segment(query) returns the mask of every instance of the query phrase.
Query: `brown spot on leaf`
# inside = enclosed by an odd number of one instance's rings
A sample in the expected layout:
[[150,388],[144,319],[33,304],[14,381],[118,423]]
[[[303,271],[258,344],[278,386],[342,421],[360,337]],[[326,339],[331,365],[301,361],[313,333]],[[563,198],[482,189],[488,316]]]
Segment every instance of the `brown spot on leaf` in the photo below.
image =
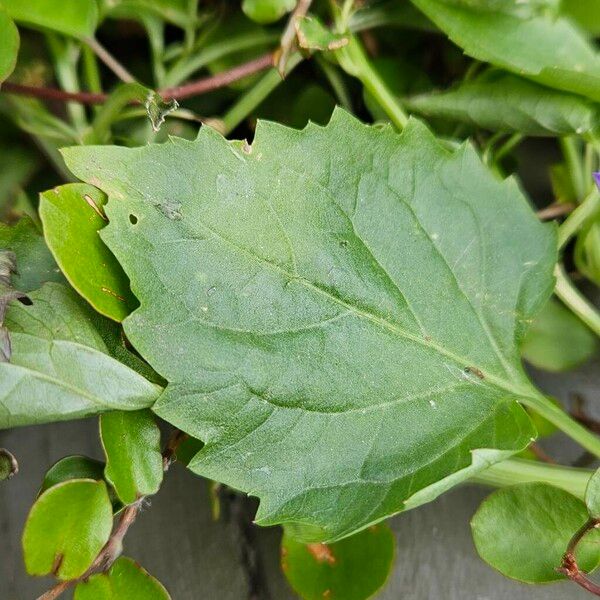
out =
[[124,298],[112,290],[109,289],[105,287],[101,287],[101,291],[110,295],[116,298],[121,301],[125,302],[125,298]]
[[90,195],[86,194],[82,197],[86,202],[96,213],[101,218],[105,221],[108,221],[102,209],[98,206]]
[[479,378],[480,379],[485,379],[485,376],[481,370],[475,367],[472,367],[468,366],[470,367],[465,367],[464,371],[468,374],[473,374]]
[[327,544],[321,543],[314,543],[312,544],[307,544],[307,548],[309,552],[314,558],[317,562],[322,563],[326,563],[330,565],[334,565],[336,563],[336,559],[331,549]]
[[329,50],[335,50],[343,47],[347,45],[349,42],[348,38],[340,38],[329,42],[328,47]]
[[328,599],[332,598],[332,591],[329,589],[328,589],[323,592],[322,596],[324,599]]

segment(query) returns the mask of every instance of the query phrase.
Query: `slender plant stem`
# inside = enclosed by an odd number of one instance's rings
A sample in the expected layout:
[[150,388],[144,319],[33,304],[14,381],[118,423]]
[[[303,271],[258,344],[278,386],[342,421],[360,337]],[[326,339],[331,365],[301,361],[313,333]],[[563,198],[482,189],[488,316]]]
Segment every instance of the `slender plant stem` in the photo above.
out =
[[515,485],[520,483],[541,482],[561,488],[582,499],[584,498],[586,488],[593,471],[568,467],[530,460],[515,458],[511,458],[495,464],[475,476],[470,481],[499,488]]
[[399,103],[370,62],[361,44],[355,36],[349,35],[349,44],[335,52],[336,57],[339,63],[346,72],[360,80],[363,85],[371,94],[383,109],[397,129],[401,131],[406,126],[408,117]]
[[560,143],[571,178],[574,191],[577,198],[581,198],[585,195],[586,185],[586,177],[583,171],[582,159],[577,144],[577,139],[573,137],[560,138]]
[[84,40],[86,44],[90,47],[99,59],[122,81],[126,83],[134,82],[135,79],[129,72],[116,58],[93,37],[89,37]]
[[535,411],[553,424],[579,444],[597,457],[600,457],[600,437],[586,428],[574,419],[560,407],[540,393],[520,399],[522,403]]
[[573,236],[591,218],[600,213],[600,192],[595,187],[592,191],[574,211],[570,215],[559,228],[558,233],[558,241],[559,249],[562,249]]
[[[267,73],[231,107],[222,118],[223,134],[226,135],[232,131],[258,106],[266,99],[283,80],[277,70],[273,69]],[[289,75],[294,68],[302,61],[302,56],[298,53],[294,53],[288,60],[286,68],[286,75]]]
[[566,551],[562,559],[561,567],[557,570],[562,573],[575,583],[584,589],[597,596],[600,596],[600,586],[589,579],[579,567],[575,556],[577,547],[589,532],[600,527],[600,519],[590,518],[575,534],[570,541]]
[[515,133],[508,138],[498,149],[495,154],[494,157],[495,162],[497,163],[501,160],[517,146],[522,142],[525,136],[519,133]]
[[567,276],[563,266],[559,264],[555,269],[556,284],[555,293],[559,299],[588,326],[596,335],[600,336],[600,314],[596,308],[581,294]]
[[296,26],[298,21],[306,15],[313,0],[298,0],[295,8],[288,21],[287,25],[281,38],[279,56],[277,62],[277,68],[282,78],[287,72],[287,63],[292,51],[292,47],[296,36]]
[[[164,98],[179,99],[202,95],[228,85],[247,76],[267,69],[273,66],[273,55],[269,53],[258,58],[212,76],[200,79],[181,86],[159,90],[159,94]],[[8,82],[4,82],[0,91],[6,93],[64,102],[73,101],[85,104],[101,104],[107,101],[108,94],[84,92],[71,93],[54,88],[21,85]]]
[[340,105],[350,112],[353,112],[352,101],[344,81],[340,70],[337,66],[329,62],[328,60],[317,54],[315,58],[317,64],[322,70],[335,94]]

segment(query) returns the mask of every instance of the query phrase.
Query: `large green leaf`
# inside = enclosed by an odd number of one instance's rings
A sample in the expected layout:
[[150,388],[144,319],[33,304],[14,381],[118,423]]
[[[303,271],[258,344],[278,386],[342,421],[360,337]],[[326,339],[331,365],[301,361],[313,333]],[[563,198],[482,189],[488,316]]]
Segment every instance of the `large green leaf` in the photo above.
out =
[[54,574],[60,579],[73,579],[82,575],[89,567],[110,536],[113,522],[113,513],[105,482],[86,479],[81,479],[64,482],[52,487],[42,494],[33,505],[26,522],[22,540],[26,569],[30,575],[41,575]]
[[28,292],[38,288],[45,282],[64,282],[64,279],[44,241],[44,237],[33,222],[29,216],[23,216],[15,225],[9,226],[0,222],[0,249],[5,249],[13,252],[16,258],[17,270],[12,279],[14,286],[24,292]]
[[117,321],[124,319],[137,304],[130,290],[128,280],[117,261],[99,237],[98,232],[106,223],[102,208],[107,198],[95,187],[81,184],[71,184],[62,186],[41,194],[39,210],[47,243],[61,269],[75,289],[101,314]]
[[161,389],[107,354],[108,350],[94,322],[93,316],[72,291],[58,284],[49,283],[29,295],[33,303],[32,307],[13,303],[6,314],[6,325],[10,332],[12,351],[10,362],[0,363],[0,428],[76,418],[111,410],[135,410],[152,406]]
[[482,468],[526,446],[535,432],[516,398],[536,395],[521,368],[517,344],[528,322],[552,290],[556,245],[554,229],[539,223],[514,181],[501,183],[488,173],[468,144],[451,153],[444,149],[421,123],[413,119],[402,134],[365,126],[339,109],[328,126],[297,131],[273,123],[259,122],[253,146],[227,141],[207,127],[196,140],[137,148],[81,147],[65,150],[66,163],[77,176],[102,188],[110,196],[106,209],[110,224],[100,234],[125,269],[142,306],[123,322],[132,344],[170,384],[153,409],[157,414],[207,444],[190,464],[191,470],[260,497],[259,524],[286,523],[304,541],[333,541],[401,510],[427,501]]
[[77,584],[74,595],[74,600],[170,600],[170,596],[164,587],[141,567],[131,559],[122,557],[115,562],[108,572],[91,576],[88,580]]
[[587,96],[595,100],[600,100],[600,56],[579,29],[566,19],[553,17],[529,10],[530,4],[504,0],[497,2],[462,2],[458,0],[412,0],[449,38],[471,56],[549,86]]
[[[472,533],[477,550],[482,559],[507,577],[530,583],[542,583],[563,580],[564,576],[555,570],[560,566],[562,557],[571,538],[588,519],[586,507],[582,501],[564,490],[540,483],[530,483],[507,488],[496,491],[484,501],[471,521]],[[578,548],[577,558],[580,566],[586,572],[593,570],[600,562],[600,532],[594,531],[584,539]]]
[[281,545],[281,564],[283,572],[293,589],[305,600],[341,599],[348,600],[365,600],[372,597],[385,583],[392,568],[394,556],[395,540],[392,532],[386,524],[379,524],[333,544],[303,544],[284,534]]
[[572,312],[557,300],[551,299],[535,319],[522,344],[522,354],[525,359],[536,367],[551,371],[559,372],[568,370],[576,367],[588,360],[597,352],[598,348],[597,336]]
[[513,75],[502,72],[487,73],[475,80],[462,83],[456,87],[441,93],[429,93],[407,99],[405,103],[410,110],[426,116],[456,121],[495,131],[518,132],[531,136],[537,136],[577,134],[590,134],[597,128],[599,112],[596,104],[589,100],[578,95],[557,91]]
[[156,493],[160,487],[163,476],[163,462],[160,446],[160,432],[152,414],[148,411],[135,411],[131,412],[115,411],[100,416],[100,430],[102,443],[106,457],[105,476],[115,489],[120,499],[126,504],[131,504],[143,496]]
[[11,74],[16,64],[17,57],[19,46],[19,36],[17,28],[8,14],[0,6],[0,84]]
[[46,0],[0,0],[0,4],[14,20],[26,26],[54,31],[79,38],[83,38],[93,36],[96,27],[98,16],[98,11],[96,0],[61,0],[60,5]]

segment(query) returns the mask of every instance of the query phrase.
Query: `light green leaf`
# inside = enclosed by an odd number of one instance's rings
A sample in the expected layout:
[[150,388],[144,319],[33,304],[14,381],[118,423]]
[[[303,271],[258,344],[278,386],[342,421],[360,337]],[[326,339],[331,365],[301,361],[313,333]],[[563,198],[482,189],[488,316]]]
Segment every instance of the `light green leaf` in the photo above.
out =
[[600,218],[597,218],[591,223],[578,235],[575,247],[574,257],[577,268],[581,273],[591,281],[600,286]]
[[153,577],[131,559],[122,557],[115,562],[107,573],[93,575],[87,581],[79,583],[75,589],[74,600],[170,600],[170,596],[165,588]]
[[597,338],[582,321],[561,303],[556,300],[552,299],[536,317],[524,340],[521,348],[523,358],[536,367],[550,371],[559,372],[574,368],[588,360],[597,352],[598,348]]
[[10,363],[0,363],[0,428],[78,418],[111,410],[136,410],[151,406],[161,390],[137,373],[108,355],[106,345],[95,326],[92,314],[70,290],[58,284],[49,283],[29,295],[34,305],[25,306],[15,303],[7,310],[6,325],[10,332],[12,351]]
[[109,538],[113,522],[113,513],[105,483],[86,479],[66,481],[52,487],[42,494],[33,505],[26,522],[22,540],[25,563],[27,571],[30,575],[43,575],[54,574],[58,579],[67,580],[76,578],[84,574]]
[[98,232],[106,223],[103,208],[107,197],[93,186],[81,184],[68,184],[41,194],[39,210],[44,229],[46,241],[61,269],[73,287],[100,313],[116,321],[121,321],[138,305],[131,291],[128,280],[119,264],[100,238]]
[[296,5],[296,0],[243,0],[242,5],[242,10],[250,19],[261,24],[269,24],[277,21],[287,13],[293,10]]
[[[585,503],[563,490],[541,483],[519,485],[499,490],[490,495],[481,505],[471,521],[471,528],[476,548],[482,559],[506,576],[526,583],[543,583],[563,580],[564,576],[556,571],[571,538],[588,519]],[[600,532],[595,531],[586,536],[578,547],[577,558],[579,566],[586,572],[593,570],[600,562]]]
[[23,216],[15,225],[9,226],[0,222],[0,249],[7,249],[14,253],[16,258],[17,271],[13,276],[12,280],[15,287],[25,292],[29,292],[40,287],[44,282],[64,282],[64,279],[45,243],[44,238],[29,216]]
[[576,133],[582,135],[591,133],[597,128],[599,114],[597,105],[589,100],[577,95],[554,90],[504,72],[497,71],[487,73],[475,80],[462,83],[448,91],[424,94],[404,100],[404,104],[412,111],[425,116],[460,122],[494,131],[519,132],[529,136],[559,136]]
[[392,532],[386,524],[379,524],[338,542],[329,545],[320,543],[312,544],[303,544],[284,534],[281,545],[281,563],[282,569],[290,585],[303,600],[321,600],[329,598],[342,598],[346,600],[365,600],[372,597],[385,583],[392,568],[395,548],[395,540]]
[[585,496],[585,502],[589,513],[592,518],[596,519],[600,518],[600,469],[597,469],[590,479],[587,486]]
[[19,48],[19,36],[17,28],[10,17],[0,5],[0,84],[11,74],[15,67]]
[[100,434],[106,458],[105,476],[115,489],[120,499],[126,504],[132,504],[143,496],[154,494],[159,490],[163,476],[163,462],[160,446],[160,432],[150,411],[135,411],[131,412],[115,411],[100,416]]
[[0,4],[14,20],[23,25],[53,31],[75,37],[82,38],[93,36],[97,24],[98,14],[96,0],[61,0],[59,8],[54,2],[46,0],[28,0],[24,2],[20,0],[0,0]]
[[149,16],[157,17],[185,29],[194,24],[195,18],[195,13],[190,10],[190,6],[194,5],[187,0],[99,0],[100,12],[102,16],[107,16],[113,18],[122,18],[127,19],[142,20]]
[[338,49],[347,45],[349,41],[348,37],[337,34],[325,27],[320,20],[315,17],[306,16],[295,20],[295,24],[298,41],[301,48],[312,50],[318,50],[322,51]]
[[562,0],[561,7],[562,13],[566,16],[572,19],[579,25],[586,30],[595,35],[600,34],[600,8],[597,0]]
[[130,342],[170,384],[153,409],[158,415],[207,444],[189,465],[193,471],[261,498],[259,524],[285,523],[301,541],[333,541],[399,511],[426,502],[481,469],[527,446],[535,432],[516,398],[536,395],[522,369],[517,345],[529,321],[552,290],[556,245],[554,229],[539,223],[514,181],[499,182],[487,171],[469,145],[448,153],[422,124],[413,119],[402,134],[363,125],[340,109],[326,127],[309,125],[303,132],[259,121],[253,146],[227,141],[208,127],[195,140],[131,149],[116,147],[79,147],[65,150],[66,162],[77,176],[102,188],[110,196],[106,209],[110,222],[101,235],[130,278],[141,305],[123,324]]
[[[487,62],[551,87],[580,94],[600,101],[600,56],[576,26],[564,18],[553,18],[544,14],[524,15],[517,10],[524,4],[507,0],[494,4],[475,2],[476,6],[449,0],[412,0],[430,19],[471,57]],[[505,6],[516,7],[514,11],[504,10]]]

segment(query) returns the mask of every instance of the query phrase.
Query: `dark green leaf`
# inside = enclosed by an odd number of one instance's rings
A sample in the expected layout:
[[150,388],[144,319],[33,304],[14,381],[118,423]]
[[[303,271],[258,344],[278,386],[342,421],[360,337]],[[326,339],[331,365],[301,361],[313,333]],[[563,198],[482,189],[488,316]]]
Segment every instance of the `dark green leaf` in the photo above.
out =
[[[587,511],[584,503],[564,490],[540,483],[520,485],[496,491],[483,502],[471,522],[473,536],[478,553],[487,563],[508,577],[529,583],[543,583],[565,579],[556,570],[571,538],[588,519]],[[593,570],[600,562],[600,532],[596,531],[586,536],[578,548],[577,559],[580,567],[587,572]]]
[[600,13],[598,0],[562,0],[561,6],[561,10],[564,15],[574,20],[579,25],[594,35],[600,34]]
[[4,448],[0,448],[0,481],[12,478],[18,471],[18,463],[16,459],[12,453]]
[[64,282],[64,279],[45,243],[43,236],[29,216],[23,216],[13,227],[0,222],[0,248],[10,250],[15,254],[17,271],[13,276],[13,286],[25,292],[29,292],[38,288],[45,282]]
[[448,0],[412,0],[430,19],[470,56],[555,88],[580,94],[600,101],[600,59],[595,49],[571,22],[563,18],[554,18],[531,9],[532,4],[503,0],[494,3],[482,2],[464,2]]
[[66,580],[79,577],[87,570],[110,536],[113,522],[113,513],[105,482],[83,479],[64,482],[52,487],[42,494],[33,505],[26,522],[22,540],[25,563],[27,572],[32,575],[44,575],[53,574],[60,579]]
[[141,497],[156,493],[160,487],[163,475],[163,462],[160,446],[160,432],[152,414],[148,411],[115,411],[100,416],[100,430],[102,443],[106,457],[105,477],[112,484],[123,503],[132,504]]
[[100,461],[84,456],[75,455],[68,456],[56,462],[46,473],[40,490],[40,494],[44,492],[51,487],[63,482],[75,479],[90,479],[100,481],[104,479],[104,463]]
[[296,0],[243,0],[242,5],[242,9],[249,18],[261,24],[267,24],[272,23],[278,20],[296,7]]
[[0,84],[13,72],[16,63],[19,46],[19,36],[17,28],[8,14],[0,6]]
[[92,37],[97,24],[98,12],[95,0],[61,0],[59,8],[54,2],[46,0],[28,0],[24,2],[20,0],[0,0],[0,4],[15,21],[26,26],[54,31],[79,38]]
[[75,589],[74,600],[170,600],[170,596],[165,588],[153,577],[131,559],[122,557],[115,562],[107,573],[93,575],[87,581],[79,583]]
[[11,363],[0,363],[0,428],[77,418],[111,410],[135,410],[151,406],[161,390],[137,373],[108,355],[106,346],[96,327],[90,310],[83,306],[75,294],[61,285],[49,283],[30,295],[33,306],[11,305],[7,311],[6,322],[12,345]]
[[552,299],[548,303],[535,319],[524,340],[521,348],[523,358],[535,366],[550,371],[560,372],[572,369],[590,359],[598,349],[597,337],[586,325],[559,301]]
[[518,345],[528,322],[552,291],[556,244],[554,229],[539,223],[514,181],[498,182],[483,166],[469,145],[448,153],[423,125],[413,119],[400,136],[390,128],[370,128],[338,109],[327,127],[310,126],[301,132],[264,121],[258,124],[253,147],[229,141],[205,127],[196,140],[130,149],[115,147],[77,147],[64,152],[74,174],[101,187],[110,196],[106,209],[110,223],[100,234],[126,271],[141,305],[123,324],[131,343],[170,384],[153,409],[158,415],[207,444],[189,465],[195,472],[260,497],[259,524],[285,523],[306,541],[332,541],[401,510],[426,502],[490,464],[526,447],[535,431],[515,399],[537,397],[521,368]]
[[386,524],[378,524],[333,544],[303,544],[285,534],[282,540],[281,551],[281,563],[283,572],[293,589],[305,600],[341,599],[348,600],[365,600],[372,597],[385,583],[392,568],[394,555],[395,540],[392,532]]
[[488,73],[478,79],[462,83],[446,92],[425,94],[403,101],[409,109],[425,116],[455,121],[494,131],[517,132],[532,136],[579,134],[590,134],[597,127],[599,114],[597,105],[581,96],[554,90],[516,76],[497,71]]
[[68,184],[41,194],[39,210],[47,243],[61,269],[71,284],[98,312],[116,321],[122,321],[135,307],[137,303],[130,289],[128,280],[119,264],[100,238],[98,232],[106,223],[103,208],[107,197],[93,186],[81,184]]

